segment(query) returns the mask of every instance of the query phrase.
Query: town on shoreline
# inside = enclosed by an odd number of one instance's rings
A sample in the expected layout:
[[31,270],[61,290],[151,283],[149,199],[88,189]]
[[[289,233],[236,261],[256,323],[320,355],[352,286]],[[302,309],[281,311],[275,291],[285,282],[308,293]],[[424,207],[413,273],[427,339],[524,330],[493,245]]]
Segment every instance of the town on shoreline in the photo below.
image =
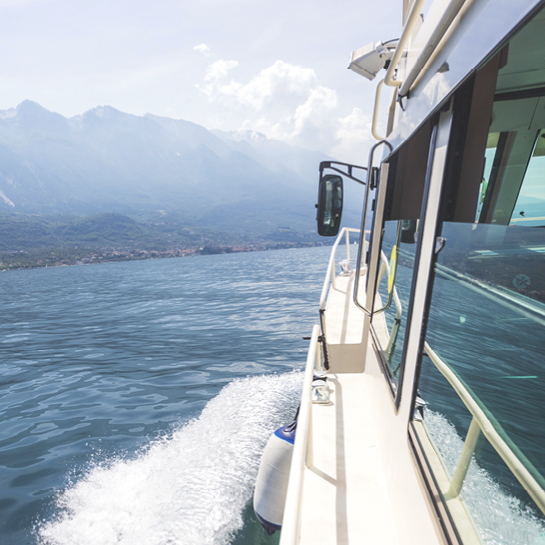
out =
[[271,243],[251,242],[234,245],[206,245],[192,248],[182,247],[176,247],[165,250],[148,250],[127,248],[104,247],[99,249],[79,248],[57,248],[34,250],[19,250],[0,253],[0,271],[69,266],[152,259],[159,259],[179,257],[192,257],[204,255],[209,255],[261,251],[294,248],[301,248],[328,245],[326,241],[315,241],[311,242],[281,242]]

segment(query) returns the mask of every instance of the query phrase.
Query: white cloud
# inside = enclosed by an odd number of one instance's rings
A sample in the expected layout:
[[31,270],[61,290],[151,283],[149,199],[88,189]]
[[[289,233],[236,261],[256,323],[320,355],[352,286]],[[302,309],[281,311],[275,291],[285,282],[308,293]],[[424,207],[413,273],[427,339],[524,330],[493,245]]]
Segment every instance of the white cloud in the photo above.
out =
[[206,70],[205,79],[206,85],[196,85],[203,93],[212,98],[216,95],[219,82],[227,76],[229,71],[238,66],[238,62],[233,60],[228,60],[220,59],[208,66]]
[[337,106],[337,95],[335,91],[322,86],[319,86],[311,90],[309,97],[305,102],[297,107],[294,116],[294,126],[292,138],[300,140],[317,147],[321,142],[325,145],[331,140],[332,124],[334,121],[333,115]]
[[218,60],[207,68],[204,85],[197,86],[211,101],[223,106],[225,114],[218,121],[222,126],[216,127],[226,130],[256,131],[263,134],[268,138],[284,141],[290,144],[322,151],[340,160],[358,164],[366,163],[368,151],[374,142],[370,131],[371,117],[355,106],[349,114],[339,102],[336,91],[321,84],[315,70],[298,66],[279,60],[244,82],[230,77],[230,71],[239,65],[236,61]]
[[194,50],[201,53],[202,54],[206,57],[210,56],[211,52],[210,48],[207,44],[203,43],[193,47],[193,51]]
[[259,74],[251,79],[249,83],[245,84],[234,81],[216,86],[216,97],[226,99],[233,98],[239,105],[249,107],[258,112],[271,106],[278,107],[280,100],[287,101],[285,106],[292,107],[308,96],[312,89],[318,85],[316,74],[313,69],[306,69],[283,62],[279,60],[268,68],[261,70]]
[[335,131],[332,124],[337,103],[337,95],[335,91],[321,85],[314,70],[293,65],[279,60],[267,68],[263,69],[246,83],[227,78],[229,70],[237,66],[236,61],[219,60],[213,63],[208,67],[205,79],[206,85],[198,87],[213,101],[219,102],[231,110],[237,110],[242,120],[238,128],[244,130],[257,130],[269,137],[308,147],[325,149],[330,147]]
[[331,154],[339,159],[366,165],[368,152],[370,148],[375,141],[371,134],[371,116],[365,113],[359,108],[355,107],[347,117],[336,119],[336,143],[331,149]]

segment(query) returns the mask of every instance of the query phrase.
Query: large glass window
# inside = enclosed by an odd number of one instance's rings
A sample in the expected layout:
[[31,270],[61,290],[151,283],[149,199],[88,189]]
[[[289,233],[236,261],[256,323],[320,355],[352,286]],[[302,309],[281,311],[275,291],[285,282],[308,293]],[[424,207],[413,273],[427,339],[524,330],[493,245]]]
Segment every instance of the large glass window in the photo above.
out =
[[420,128],[417,132],[394,156],[389,158],[390,169],[384,217],[383,232],[374,309],[371,325],[374,342],[391,385],[393,394],[398,395],[400,377],[402,373],[404,347],[417,241],[417,234],[424,190],[432,128],[431,120]]
[[[483,173],[479,188],[458,195],[458,203],[473,205],[474,224],[444,220],[439,229],[445,244],[436,257],[430,305],[413,427],[423,427],[433,450],[442,463],[436,467],[436,479],[443,499],[455,520],[464,512],[482,543],[489,544],[536,545],[545,543],[545,366],[545,92],[545,70],[533,62],[545,57],[544,39],[535,40],[536,50],[529,50],[526,57],[520,56],[520,49],[532,43],[531,38],[545,35],[544,16],[540,15],[510,41],[506,65],[499,69],[486,149],[483,142],[482,163],[473,165]],[[533,85],[529,90],[524,85],[531,70]],[[518,81],[509,76],[516,72],[521,74]],[[469,535],[461,533],[462,541]]]

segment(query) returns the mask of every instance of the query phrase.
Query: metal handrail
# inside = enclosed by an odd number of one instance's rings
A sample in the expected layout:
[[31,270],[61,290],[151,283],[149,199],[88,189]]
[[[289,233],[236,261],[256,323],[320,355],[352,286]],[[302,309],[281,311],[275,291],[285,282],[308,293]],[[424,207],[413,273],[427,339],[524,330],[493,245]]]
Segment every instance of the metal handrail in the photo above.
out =
[[410,72],[402,83],[399,90],[399,97],[405,97],[409,92],[411,87],[422,71],[427,62],[436,51],[439,44],[447,32],[455,18],[460,12],[466,1],[467,0],[452,0],[443,13],[433,32],[427,41]]
[[[337,289],[336,284],[336,276],[335,272],[336,260],[336,251],[344,235],[346,242],[347,261],[351,261],[350,248],[350,233],[360,233],[360,229],[350,228],[344,227],[339,234],[332,248],[329,262],[321,293],[319,308],[320,316],[322,316],[325,310],[327,296],[328,295],[330,283],[333,289]],[[325,320],[321,319],[322,333],[326,337],[326,327]],[[371,231],[366,231],[365,234],[368,235]],[[365,246],[369,243],[365,240]]]
[[427,0],[416,0],[411,7],[401,36],[398,42],[396,49],[385,76],[384,81],[385,85],[397,87],[401,86],[403,82],[393,79],[395,75],[402,54],[412,34],[414,28],[417,23],[420,16],[420,12]]
[[371,132],[374,138],[379,141],[384,139],[388,135],[382,136],[377,133],[378,113],[379,112],[380,104],[382,89],[384,83],[384,79],[377,84],[375,92],[375,98],[371,128]]
[[469,389],[450,367],[431,349],[426,341],[424,347],[426,353],[437,368],[448,381],[473,416],[469,432],[468,432],[460,458],[449,488],[445,495],[447,500],[457,496],[460,492],[475,448],[478,435],[477,425],[493,447],[503,460],[520,483],[532,498],[541,511],[545,514],[545,480],[509,437],[501,426],[489,412],[480,400]]
[[[336,253],[341,240],[345,237],[346,250],[347,254],[347,261],[351,261],[350,248],[350,233],[360,233],[359,229],[344,227],[339,234],[332,248],[325,278],[321,293],[319,310],[321,314],[325,311],[326,300],[330,284],[332,289],[336,289],[336,276],[335,272],[336,260]],[[396,287],[394,286],[386,306],[378,312],[387,310],[390,306],[393,299],[396,307],[396,313],[393,326],[389,336],[389,341],[387,351],[391,351],[391,344],[397,333],[402,312],[402,305]],[[377,292],[385,271],[390,276],[390,267],[386,255],[381,250],[381,261],[382,263],[377,284]],[[325,320],[321,320],[322,330],[322,334],[326,337],[326,325]],[[365,244],[367,247],[368,243],[365,239]],[[370,233],[370,231],[366,231],[366,235]],[[357,271],[353,274],[359,274]]]
[[[336,251],[344,235],[346,239],[347,255],[347,261],[350,261],[350,247],[349,232],[360,233],[360,229],[343,227],[334,244],[331,252],[325,279],[322,289],[320,300],[320,310],[325,310],[325,304],[330,283],[332,284],[333,289],[336,289],[335,279]],[[367,230],[366,234],[370,232]]]
[[437,46],[448,30],[454,19],[458,15],[466,0],[452,0],[445,10],[436,26],[434,31],[423,48],[414,66],[404,81],[394,79],[399,62],[404,51],[412,34],[413,30],[419,19],[421,10],[427,0],[415,0],[412,5],[400,38],[384,79],[384,84],[395,87],[400,87],[399,97],[407,96],[411,86],[414,82],[431,56],[436,50]]
[[[358,247],[358,251],[356,265],[356,270],[359,271],[361,267],[364,246],[363,242],[365,237],[365,230],[367,219],[369,193],[371,189],[378,189],[380,182],[378,178],[376,182],[373,186],[373,175],[379,175],[379,170],[373,167],[374,154],[379,146],[384,145],[392,152],[394,147],[386,140],[381,140],[372,146],[369,153],[367,172],[367,180],[363,205],[363,210],[361,222],[360,237],[360,243]],[[359,282],[360,277],[357,273],[354,280],[353,293],[353,303],[369,317],[372,316],[372,309],[368,309],[359,302],[358,298]]]
[[298,539],[300,520],[300,510],[304,468],[312,465],[312,439],[311,434],[312,426],[311,393],[314,370],[318,367],[320,354],[318,348],[319,326],[315,324],[312,334],[306,363],[301,402],[292,457],[280,539],[280,545],[293,545],[297,543]]

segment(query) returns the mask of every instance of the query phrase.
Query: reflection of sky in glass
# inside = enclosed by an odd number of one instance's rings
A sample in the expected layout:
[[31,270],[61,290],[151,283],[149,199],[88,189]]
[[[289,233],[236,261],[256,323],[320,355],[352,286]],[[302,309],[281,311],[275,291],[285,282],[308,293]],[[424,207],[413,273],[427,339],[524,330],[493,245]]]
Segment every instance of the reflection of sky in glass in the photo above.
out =
[[483,174],[483,180],[480,187],[479,192],[478,202],[476,215],[475,222],[478,222],[480,215],[485,195],[486,195],[486,189],[487,185],[490,180],[490,176],[494,158],[496,151],[496,147],[490,147],[485,150],[485,162]]
[[[512,216],[512,222],[516,224],[531,227],[540,226],[545,224],[545,156],[533,156],[529,163]],[[536,218],[535,221],[527,221],[531,218]]]
[[[516,224],[532,227],[545,224],[545,220],[527,221],[530,218],[545,218],[545,156],[539,155],[531,157],[517,200],[513,213],[511,221]],[[496,147],[486,148],[485,155],[485,165],[483,177],[489,183]]]
[[491,168],[492,170],[493,161],[496,150],[495,146],[494,148],[487,148],[485,152],[485,166],[483,176],[484,179],[488,182],[490,178]]
[[545,156],[539,157],[532,157],[528,167],[522,187],[520,192],[519,199],[523,197],[527,200],[531,198],[536,198],[545,200]]

